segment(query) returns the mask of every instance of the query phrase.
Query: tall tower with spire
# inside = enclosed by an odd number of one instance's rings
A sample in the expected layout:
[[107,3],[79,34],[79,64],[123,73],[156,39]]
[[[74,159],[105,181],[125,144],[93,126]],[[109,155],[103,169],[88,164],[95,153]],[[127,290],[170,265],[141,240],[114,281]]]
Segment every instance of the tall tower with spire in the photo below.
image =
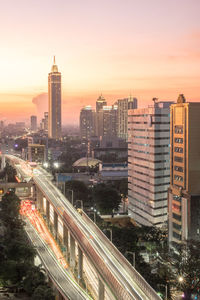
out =
[[55,61],[55,55],[54,57],[54,61],[52,66],[51,71],[48,75],[48,111],[49,109],[48,116],[48,138],[52,138],[57,140],[61,138],[61,74],[62,73],[58,72],[58,68]]

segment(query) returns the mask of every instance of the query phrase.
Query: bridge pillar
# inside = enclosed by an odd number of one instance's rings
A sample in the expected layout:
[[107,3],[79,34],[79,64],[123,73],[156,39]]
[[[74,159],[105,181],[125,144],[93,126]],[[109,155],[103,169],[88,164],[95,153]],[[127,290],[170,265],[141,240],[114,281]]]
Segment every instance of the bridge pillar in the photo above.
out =
[[37,198],[37,191],[36,186],[34,183],[31,190],[32,190],[32,196],[34,201],[36,202]]
[[50,204],[48,200],[46,200],[46,218],[48,226],[49,226],[50,220]]
[[75,264],[75,240],[71,234],[70,232],[70,268],[71,266],[74,270]]
[[98,282],[98,300],[104,300],[105,292],[105,287],[101,279],[99,277]]
[[39,189],[37,189],[36,200],[36,205],[37,209],[41,212],[43,212],[43,195]]
[[58,216],[55,210],[54,211],[54,227],[55,237],[57,241],[58,233]]
[[79,246],[78,247],[78,278],[79,280],[82,279],[83,275],[83,253]]
[[63,243],[66,249],[65,256],[68,261],[68,253],[69,249],[68,244],[68,230],[64,224],[63,225]]

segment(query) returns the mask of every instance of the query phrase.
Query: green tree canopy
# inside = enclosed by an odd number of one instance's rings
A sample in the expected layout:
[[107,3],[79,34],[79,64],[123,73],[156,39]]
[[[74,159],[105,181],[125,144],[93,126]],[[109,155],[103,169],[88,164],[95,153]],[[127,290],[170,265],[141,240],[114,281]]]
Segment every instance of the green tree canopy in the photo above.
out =
[[99,184],[93,188],[93,200],[96,207],[102,214],[111,214],[114,208],[115,209],[117,210],[121,201],[121,197],[118,191],[112,187],[108,186],[107,186],[104,184]]
[[1,228],[0,255],[0,282],[7,286],[12,285],[19,287],[23,287],[25,291],[35,299],[46,299],[50,300],[55,298],[51,289],[47,284],[45,274],[40,268],[33,265],[36,252],[30,243],[24,229],[24,224],[19,215],[20,201],[18,197],[12,192],[8,192],[2,197],[2,201],[0,203],[0,214]]
[[184,292],[184,299],[188,300],[192,299],[192,295],[200,295],[200,242],[190,240],[186,243],[182,244],[175,248],[171,248],[168,252],[161,253],[162,263],[161,267],[164,272],[168,277],[167,279],[170,283],[170,285],[180,291]]
[[74,205],[76,200],[82,200],[83,202],[87,202],[90,194],[90,191],[84,182],[76,180],[72,180],[65,183],[65,187],[66,195],[70,200],[72,196],[72,192],[69,190],[73,190],[73,191]]
[[52,290],[49,286],[45,285],[39,285],[34,291],[33,296],[32,294],[32,299],[35,300],[54,300],[55,298],[55,297]]

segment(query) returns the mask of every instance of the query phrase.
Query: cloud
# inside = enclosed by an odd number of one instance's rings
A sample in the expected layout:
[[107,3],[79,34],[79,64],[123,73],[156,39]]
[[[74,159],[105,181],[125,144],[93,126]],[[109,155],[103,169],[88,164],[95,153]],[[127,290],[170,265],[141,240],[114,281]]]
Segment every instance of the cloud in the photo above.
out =
[[36,96],[32,99],[32,103],[36,106],[37,114],[38,118],[43,118],[44,114],[44,112],[48,111],[48,95],[47,93],[44,93],[40,94]]

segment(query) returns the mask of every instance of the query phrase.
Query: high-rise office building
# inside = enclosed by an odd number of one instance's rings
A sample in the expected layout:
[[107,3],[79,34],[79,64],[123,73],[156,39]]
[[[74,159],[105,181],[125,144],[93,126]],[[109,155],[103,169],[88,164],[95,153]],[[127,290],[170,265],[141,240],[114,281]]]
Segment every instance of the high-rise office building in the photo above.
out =
[[119,98],[117,102],[118,108],[118,129],[117,131],[118,137],[123,139],[127,141],[128,139],[128,110],[137,108],[137,98],[134,98],[130,96],[129,98],[120,99]]
[[31,129],[32,131],[36,131],[37,129],[37,116],[32,115],[31,118]]
[[44,112],[44,131],[46,131],[47,133],[48,129],[48,112]]
[[56,64],[55,63],[55,55],[54,57],[54,63],[48,76],[48,104],[49,108],[48,115],[48,134],[49,138],[52,138],[57,140],[61,138],[61,74],[62,73],[58,72],[58,68]]
[[95,116],[95,111],[91,109],[93,108],[90,106],[85,106],[85,107],[81,109],[80,116],[80,132],[82,144],[87,144],[88,141],[90,141],[91,137],[95,135],[95,127],[96,123]]
[[36,144],[29,144],[28,147],[28,160],[31,162],[38,162],[43,163],[45,160],[45,147],[44,145]]
[[103,136],[103,107],[106,106],[107,106],[107,102],[103,96],[101,95],[100,95],[96,102],[96,134],[98,137]]
[[102,95],[100,95],[96,102],[96,111],[97,113],[104,108],[102,107],[107,105],[107,101],[105,99]]
[[200,138],[200,103],[187,103],[183,95],[181,94],[178,99],[176,104],[173,104],[170,108],[171,121],[170,134],[171,149],[170,162],[170,187],[168,193],[169,234],[169,242],[173,244],[177,244],[190,239],[200,240]]
[[113,105],[111,106],[103,106],[103,109],[98,113],[102,114],[103,124],[103,137],[108,136],[116,137],[117,135],[117,131],[118,109],[117,105]]
[[148,226],[163,226],[167,220],[167,191],[169,186],[170,180],[170,117],[169,115],[171,102],[160,102],[156,103],[155,100],[153,105],[146,108],[129,110],[128,121],[129,138],[128,153],[128,161],[129,165],[128,178],[128,186],[129,190],[128,194],[129,204],[129,212],[136,223]]

